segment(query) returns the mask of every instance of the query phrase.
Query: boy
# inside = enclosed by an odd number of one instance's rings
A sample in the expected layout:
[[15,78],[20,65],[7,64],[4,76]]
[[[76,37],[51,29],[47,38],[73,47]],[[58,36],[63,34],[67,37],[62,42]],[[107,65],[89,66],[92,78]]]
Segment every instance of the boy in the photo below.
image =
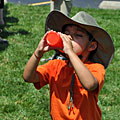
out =
[[50,91],[50,115],[53,120],[101,120],[101,112],[97,104],[99,92],[100,92],[104,82],[105,73],[105,69],[108,65],[112,58],[114,52],[114,48],[113,43],[108,33],[98,26],[96,22],[93,17],[88,14],[84,12],[80,12],[71,18],[67,17],[62,13],[58,11],[52,11],[48,16],[46,22],[46,28],[45,26],[46,31],[51,30],[58,31],[63,41],[63,48],[64,54],[68,60],[62,60],[54,59],[56,60],[51,60],[47,63],[43,65],[37,66],[40,60],[44,53],[48,51],[54,49],[58,51],[62,50],[60,48],[53,48],[48,45],[45,40],[46,33],[40,42],[37,48],[31,57],[26,66],[24,70],[23,76],[25,81],[34,84],[35,88],[39,90],[41,88],[45,85],[49,83]]

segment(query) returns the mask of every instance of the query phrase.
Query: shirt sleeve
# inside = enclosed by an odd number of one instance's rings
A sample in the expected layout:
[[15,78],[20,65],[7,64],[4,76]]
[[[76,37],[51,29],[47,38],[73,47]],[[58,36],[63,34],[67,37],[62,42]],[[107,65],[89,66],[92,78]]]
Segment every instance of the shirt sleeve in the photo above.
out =
[[45,68],[42,66],[38,66],[36,72],[37,70],[37,73],[39,77],[40,81],[36,83],[33,83],[35,88],[38,90],[44,86],[49,83],[49,79],[48,81],[49,76],[47,68]]
[[51,66],[51,62],[49,62],[43,65],[38,66],[36,70],[37,74],[38,72],[39,80],[41,80],[37,83],[33,83],[35,88],[38,90],[44,86],[49,83],[50,75],[50,71],[49,73]]
[[101,90],[103,86],[105,77],[105,69],[103,65],[96,63],[92,64],[91,64],[88,69],[90,70],[90,71],[98,82],[98,86],[96,90],[94,92],[98,94],[99,94],[99,93]]
[[47,84],[49,84],[52,77],[56,77],[55,76],[57,69],[57,67],[59,63],[59,60],[49,60],[51,61],[47,61],[49,62],[43,65],[38,66],[36,70],[38,74],[40,81],[38,83],[34,83],[35,88],[39,90],[41,88]]

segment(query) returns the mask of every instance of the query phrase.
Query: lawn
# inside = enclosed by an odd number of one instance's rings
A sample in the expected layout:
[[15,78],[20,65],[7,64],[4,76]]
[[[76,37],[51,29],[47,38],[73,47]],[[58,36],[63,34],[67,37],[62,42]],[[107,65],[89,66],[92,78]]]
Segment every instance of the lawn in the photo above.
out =
[[[32,84],[25,83],[22,77],[23,72],[25,65],[32,54],[36,48],[39,42],[44,34],[44,30],[45,20],[49,12],[49,6],[37,6],[17,5],[9,3],[5,5],[4,13],[5,25],[1,27],[2,31],[0,32],[0,36],[9,41],[9,46],[4,49],[0,47],[0,120],[50,120],[49,109],[49,86],[45,86],[44,88],[39,91],[36,90]],[[102,111],[102,120],[120,120],[120,80],[119,82],[120,76],[120,40],[119,42],[120,36],[120,10],[110,10],[90,9],[86,9],[73,7],[70,16],[72,16],[79,11],[83,10],[87,12],[95,17],[99,25],[109,32],[112,38],[115,46],[115,53],[114,58],[112,62],[106,71],[106,76],[104,85],[102,90],[99,96],[99,101],[98,103]],[[45,54],[43,58],[47,58],[55,52],[53,51]]]

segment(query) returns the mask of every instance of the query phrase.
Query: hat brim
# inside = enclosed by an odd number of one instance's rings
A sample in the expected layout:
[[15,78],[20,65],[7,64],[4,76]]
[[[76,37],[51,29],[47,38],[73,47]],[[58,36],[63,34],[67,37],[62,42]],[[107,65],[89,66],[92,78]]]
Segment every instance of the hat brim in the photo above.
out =
[[92,34],[95,39],[98,43],[98,47],[96,52],[92,58],[91,61],[94,62],[103,64],[106,69],[107,67],[111,61],[113,57],[114,51],[114,46],[111,38],[109,34],[103,29],[98,26],[88,25],[90,24],[85,24],[78,22],[77,22],[74,20],[73,20],[59,11],[53,10],[55,11],[50,12],[46,20],[45,27],[45,31],[53,30],[58,32],[62,32],[62,29],[64,25],[69,24],[74,24],[85,29],[90,33]]

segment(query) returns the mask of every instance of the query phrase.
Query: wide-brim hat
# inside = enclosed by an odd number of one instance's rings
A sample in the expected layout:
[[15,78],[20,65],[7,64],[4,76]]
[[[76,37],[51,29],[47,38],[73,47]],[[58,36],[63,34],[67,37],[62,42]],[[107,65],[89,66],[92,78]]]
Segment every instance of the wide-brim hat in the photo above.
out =
[[81,11],[71,18],[65,15],[59,11],[53,10],[55,11],[50,12],[48,16],[47,17],[45,27],[45,31],[53,30],[58,32],[62,32],[63,26],[67,24],[74,24],[82,28],[83,28],[89,32],[94,38],[98,43],[98,47],[96,52],[91,59],[92,62],[103,64],[106,69],[107,67],[111,61],[113,57],[114,51],[114,46],[111,38],[109,34],[97,24],[95,20],[92,16],[87,13],[83,11]]

